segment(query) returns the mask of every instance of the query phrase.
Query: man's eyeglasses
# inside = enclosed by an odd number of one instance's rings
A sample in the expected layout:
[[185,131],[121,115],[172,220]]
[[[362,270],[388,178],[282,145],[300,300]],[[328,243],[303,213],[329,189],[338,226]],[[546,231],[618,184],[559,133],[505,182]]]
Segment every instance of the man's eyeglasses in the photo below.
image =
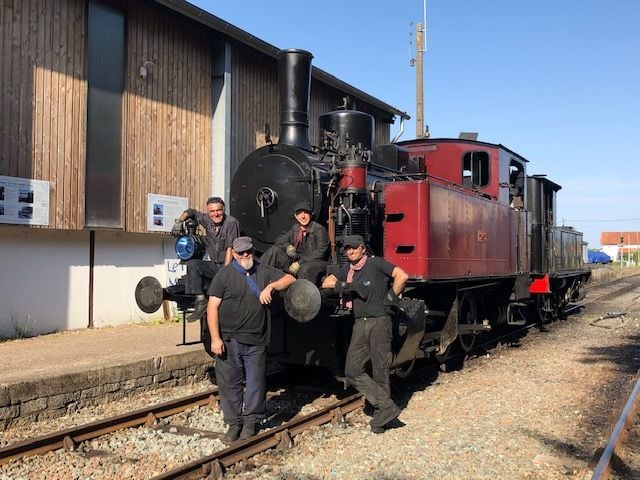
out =
[[241,257],[247,257],[253,254],[253,249],[249,249],[241,252],[236,252],[237,255]]

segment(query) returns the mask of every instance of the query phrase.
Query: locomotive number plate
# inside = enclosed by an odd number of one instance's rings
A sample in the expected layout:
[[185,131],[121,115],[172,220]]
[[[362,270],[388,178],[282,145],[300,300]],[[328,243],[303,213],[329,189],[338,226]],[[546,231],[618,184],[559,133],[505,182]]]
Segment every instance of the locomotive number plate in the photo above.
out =
[[477,241],[480,243],[484,243],[487,241],[488,235],[486,231],[481,230],[477,230]]

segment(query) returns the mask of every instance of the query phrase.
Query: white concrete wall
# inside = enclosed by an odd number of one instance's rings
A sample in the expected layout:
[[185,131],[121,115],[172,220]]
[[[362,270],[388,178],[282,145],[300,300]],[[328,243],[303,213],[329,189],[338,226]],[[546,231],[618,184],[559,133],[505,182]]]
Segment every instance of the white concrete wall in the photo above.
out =
[[[0,336],[15,337],[18,328],[30,334],[46,333],[87,327],[89,320],[89,231],[67,232],[12,226],[0,226]],[[162,309],[153,314],[146,314],[138,309],[134,297],[135,286],[141,278],[148,275],[155,276],[163,286],[176,281],[185,271],[175,258],[173,237],[162,235],[129,234],[107,231],[96,231],[94,266],[94,327],[100,327],[129,323],[144,322],[162,318]]]
[[619,247],[616,245],[603,245],[602,247],[602,251],[611,257],[612,261],[614,261],[618,259]]

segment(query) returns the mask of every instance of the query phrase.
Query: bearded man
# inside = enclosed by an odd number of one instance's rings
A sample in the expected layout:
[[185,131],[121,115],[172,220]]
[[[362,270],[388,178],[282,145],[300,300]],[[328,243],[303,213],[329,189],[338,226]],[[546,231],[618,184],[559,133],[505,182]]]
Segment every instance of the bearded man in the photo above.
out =
[[[251,238],[245,236],[234,239],[232,246],[232,262],[221,268],[209,286],[209,299],[207,311],[207,320],[211,338],[211,351],[216,356],[215,371],[223,417],[229,428],[224,437],[225,442],[246,439],[256,434],[260,423],[266,413],[266,350],[270,340],[270,312],[268,306],[271,302],[273,291],[284,290],[295,281],[295,277],[271,266],[260,263],[254,259],[254,246]],[[243,389],[243,378],[247,388]]]

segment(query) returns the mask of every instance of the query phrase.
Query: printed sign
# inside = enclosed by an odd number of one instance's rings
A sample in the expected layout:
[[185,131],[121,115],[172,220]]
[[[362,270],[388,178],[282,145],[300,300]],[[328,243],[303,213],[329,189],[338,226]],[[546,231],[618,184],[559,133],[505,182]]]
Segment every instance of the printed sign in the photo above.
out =
[[37,225],[49,225],[49,199],[50,185],[48,181],[38,180],[16,177],[0,176],[0,223],[7,223]]
[[152,194],[146,194],[148,199],[147,214],[147,231],[153,231],[170,232],[174,224],[174,220],[182,214],[188,207],[189,198]]

